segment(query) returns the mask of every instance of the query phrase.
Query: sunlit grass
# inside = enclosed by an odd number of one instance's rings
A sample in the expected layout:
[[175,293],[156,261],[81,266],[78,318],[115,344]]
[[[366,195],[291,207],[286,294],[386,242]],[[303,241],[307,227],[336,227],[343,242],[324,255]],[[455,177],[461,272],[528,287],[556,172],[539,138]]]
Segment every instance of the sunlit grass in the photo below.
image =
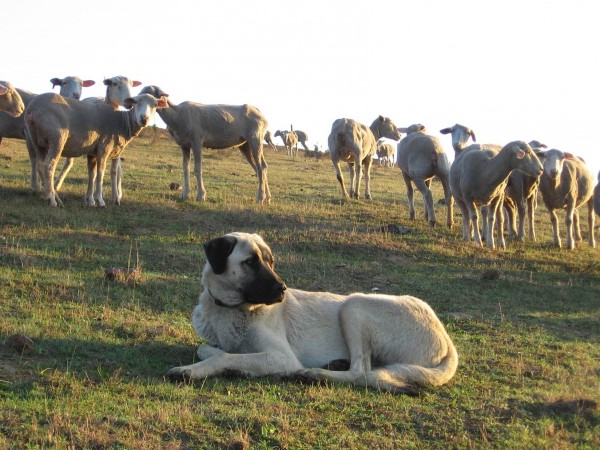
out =
[[[418,221],[409,222],[404,184],[397,168],[373,167],[372,201],[342,199],[330,160],[299,157],[295,162],[282,153],[266,152],[273,201],[267,208],[256,204],[256,178],[238,150],[206,151],[204,161],[207,202],[182,201],[168,184],[182,181],[179,149],[166,137],[151,146],[149,137],[142,137],[125,150],[123,205],[89,209],[82,204],[86,181],[85,160],[78,160],[61,191],[65,209],[51,209],[39,196],[29,193],[27,151],[21,142],[4,140],[0,149],[0,340],[20,332],[34,340],[35,350],[21,354],[6,346],[0,346],[0,448],[223,448],[229,444],[254,448],[592,448],[600,447],[600,251],[586,247],[587,228],[583,226],[584,242],[573,252],[552,249],[549,219],[541,204],[536,213],[537,242],[509,243],[506,250],[483,249],[462,243],[458,210],[453,231],[444,228],[445,206],[435,205],[441,223],[433,230],[424,222],[422,198],[416,193]],[[230,231],[258,232],[266,238],[276,255],[276,269],[289,286],[310,290],[412,294],[429,302],[444,322],[459,351],[461,367],[449,385],[424,392],[421,397],[406,397],[333,385],[308,385],[273,379],[214,379],[187,385],[173,385],[162,377],[171,366],[192,362],[198,341],[189,319],[200,289],[199,278],[204,261],[202,242]],[[131,282],[105,279],[105,268],[140,266],[142,279]],[[410,229],[406,235],[388,232],[390,223]],[[481,278],[488,269],[500,272],[495,281]],[[434,199],[441,198],[441,186],[434,181]]]

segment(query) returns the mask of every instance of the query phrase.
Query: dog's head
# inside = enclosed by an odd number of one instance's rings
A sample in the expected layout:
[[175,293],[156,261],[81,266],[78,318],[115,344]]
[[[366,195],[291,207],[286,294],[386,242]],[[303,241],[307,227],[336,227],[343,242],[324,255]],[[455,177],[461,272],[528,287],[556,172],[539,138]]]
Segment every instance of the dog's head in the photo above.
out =
[[210,240],[203,245],[207,259],[202,278],[202,283],[219,304],[230,307],[238,306],[244,303],[269,305],[283,301],[286,287],[282,280],[274,271],[274,259],[271,250],[261,237],[256,234],[240,233],[233,233]]

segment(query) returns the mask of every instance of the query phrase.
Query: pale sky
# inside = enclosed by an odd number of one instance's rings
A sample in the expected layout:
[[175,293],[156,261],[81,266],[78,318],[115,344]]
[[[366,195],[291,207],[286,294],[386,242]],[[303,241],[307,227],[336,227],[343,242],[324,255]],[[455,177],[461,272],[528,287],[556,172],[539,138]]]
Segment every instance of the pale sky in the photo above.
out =
[[549,146],[584,157],[596,177],[600,166],[600,150],[594,130],[600,125],[600,28],[595,0],[546,1],[538,0],[456,0],[384,1],[326,0],[278,1],[264,0],[174,1],[167,2],[111,0],[98,2],[10,0],[2,5],[3,70],[0,77],[35,93],[51,91],[50,78],[74,75],[97,81],[95,86],[84,89],[84,96],[104,96],[103,78],[121,75],[163,88],[175,104],[187,100],[205,103],[254,104],[266,115],[272,131],[293,126],[308,133],[309,144],[326,148],[332,121],[345,116],[369,125],[379,114],[388,116],[400,127],[420,122],[441,141],[452,160],[451,139],[438,131],[457,122],[473,128],[480,143],[505,144],[514,140],[539,140]]

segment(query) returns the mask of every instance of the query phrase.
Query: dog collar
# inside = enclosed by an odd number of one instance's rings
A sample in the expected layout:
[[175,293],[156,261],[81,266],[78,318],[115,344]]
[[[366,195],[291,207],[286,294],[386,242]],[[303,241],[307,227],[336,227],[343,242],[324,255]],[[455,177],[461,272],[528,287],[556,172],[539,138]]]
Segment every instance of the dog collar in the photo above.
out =
[[215,305],[217,306],[231,309],[237,307],[237,305],[227,305],[220,300],[215,296],[212,293],[208,287],[207,290],[209,294],[209,295],[214,301]]

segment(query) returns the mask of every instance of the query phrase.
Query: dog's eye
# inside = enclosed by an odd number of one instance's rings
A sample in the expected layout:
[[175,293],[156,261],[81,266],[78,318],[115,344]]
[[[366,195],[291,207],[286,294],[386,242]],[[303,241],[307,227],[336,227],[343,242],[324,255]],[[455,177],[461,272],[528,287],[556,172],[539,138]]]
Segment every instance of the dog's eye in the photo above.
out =
[[254,255],[246,260],[245,261],[246,264],[253,268],[257,268],[259,266],[260,262],[259,256],[256,254],[254,254]]

